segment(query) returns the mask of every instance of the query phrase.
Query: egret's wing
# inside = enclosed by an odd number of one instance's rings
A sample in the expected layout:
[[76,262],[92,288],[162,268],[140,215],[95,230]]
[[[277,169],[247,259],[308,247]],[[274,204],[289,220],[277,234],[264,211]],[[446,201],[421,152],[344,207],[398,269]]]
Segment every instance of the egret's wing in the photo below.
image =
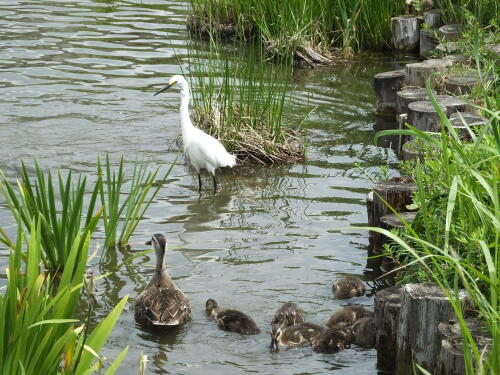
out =
[[227,152],[223,145],[215,138],[205,133],[199,129],[195,128],[196,130],[187,147],[187,152],[190,159],[193,164],[200,163],[204,161],[211,165],[214,168],[229,166],[235,166],[235,157]]

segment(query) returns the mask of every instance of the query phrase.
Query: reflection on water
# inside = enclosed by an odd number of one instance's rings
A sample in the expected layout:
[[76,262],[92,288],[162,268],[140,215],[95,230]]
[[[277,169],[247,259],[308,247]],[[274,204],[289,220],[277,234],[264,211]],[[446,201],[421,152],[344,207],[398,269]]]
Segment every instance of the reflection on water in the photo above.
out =
[[[132,297],[104,350],[105,357],[113,358],[127,345],[131,346],[119,374],[137,374],[140,351],[148,354],[150,374],[237,374],[251,372],[270,374],[318,374],[334,371],[340,374],[375,374],[375,351],[353,348],[334,355],[316,355],[307,347],[269,353],[269,322],[279,304],[289,300],[297,302],[307,313],[307,321],[322,323],[341,303],[332,299],[330,284],[338,275],[353,274],[365,278],[367,236],[365,232],[331,230],[366,222],[365,197],[370,185],[355,167],[356,162],[368,169],[381,162],[379,151],[372,145],[374,112],[371,82],[374,73],[395,68],[384,58],[366,57],[355,63],[315,69],[296,70],[292,84],[294,91],[291,107],[286,110],[286,122],[297,125],[307,113],[314,109],[306,123],[310,130],[307,163],[280,167],[246,167],[221,172],[219,192],[213,196],[209,176],[204,179],[205,190],[198,196],[197,177],[181,162],[176,165],[132,240],[131,248],[111,252],[102,266],[94,265],[96,273],[105,273],[124,260],[147,247],[141,244],[156,232],[165,233],[171,249],[166,256],[167,269],[178,285],[190,297],[193,307],[193,321],[178,330],[160,334],[143,330],[134,323],[132,303],[135,297],[148,283],[153,271],[153,260],[149,255],[138,258],[98,282],[96,317],[102,317],[127,293]],[[117,164],[122,154],[130,165],[139,154],[164,172],[177,155],[173,141],[179,130],[177,93],[169,92],[161,99],[152,96],[156,87],[170,75],[181,72],[177,61],[186,62],[186,3],[167,0],[122,1],[4,0],[0,5],[0,137],[3,141],[0,150],[0,165],[9,178],[17,178],[21,161],[36,157],[43,168],[68,169],[89,174],[94,181],[97,157],[107,152]],[[221,331],[204,316],[204,305],[207,298],[215,298],[224,306],[238,308],[250,314],[263,330],[259,335],[244,337]],[[0,226],[15,235],[15,223],[7,212],[5,202],[0,202]],[[0,269],[5,270],[7,251],[3,246],[0,250]],[[355,301],[372,307],[372,298],[364,296]],[[94,240],[102,244],[102,235],[97,233]]]

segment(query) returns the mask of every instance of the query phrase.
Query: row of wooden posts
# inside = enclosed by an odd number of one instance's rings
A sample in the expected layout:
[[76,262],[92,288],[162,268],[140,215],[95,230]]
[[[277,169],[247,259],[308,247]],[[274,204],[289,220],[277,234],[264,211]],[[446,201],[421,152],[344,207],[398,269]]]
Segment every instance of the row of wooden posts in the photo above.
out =
[[[437,284],[424,283],[389,287],[376,293],[374,305],[377,334],[376,342],[379,373],[412,375],[416,363],[432,374],[447,375],[466,374],[460,328],[448,297]],[[377,111],[386,128],[404,128],[407,123],[420,130],[428,132],[441,132],[440,118],[429,99],[424,85],[427,79],[435,72],[446,75],[450,67],[464,59],[459,56],[447,56],[439,59],[430,59],[406,65],[405,69],[376,74],[374,78],[374,88],[377,100]],[[367,195],[368,225],[386,229],[403,228],[405,222],[411,225],[418,213],[407,209],[418,186],[413,182],[401,178],[375,183],[372,192]],[[438,44],[435,36],[439,33],[444,41],[456,41],[460,32],[460,25],[441,25],[439,12],[434,10],[424,14],[424,20],[411,15],[392,18],[393,44],[397,50],[414,51],[420,48],[420,55],[426,57]],[[470,126],[480,126],[486,122],[469,103],[455,96],[468,93],[479,84],[479,79],[473,73],[459,75],[448,75],[440,87],[447,91],[446,95],[433,91],[439,105],[459,135],[466,139],[470,134]],[[404,161],[422,156],[412,139],[399,137],[393,146]],[[491,344],[491,339],[482,335],[477,319],[468,318],[467,324],[481,349]],[[370,249],[376,254],[389,239],[385,236],[375,232],[370,232]],[[470,307],[466,292],[461,290],[458,297],[464,311]],[[387,259],[376,262],[384,272],[391,267]],[[422,21],[430,28],[420,29]],[[389,207],[398,212],[396,216]]]

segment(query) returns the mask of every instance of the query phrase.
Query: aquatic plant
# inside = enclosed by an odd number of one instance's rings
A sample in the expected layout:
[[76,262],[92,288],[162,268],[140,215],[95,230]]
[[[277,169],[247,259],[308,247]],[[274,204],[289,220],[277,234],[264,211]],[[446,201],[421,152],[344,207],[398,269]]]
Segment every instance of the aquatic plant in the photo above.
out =
[[[89,323],[79,324],[80,320],[75,318],[85,272],[90,234],[76,234],[66,258],[67,265],[61,273],[55,276],[40,269],[40,262],[43,257],[42,236],[43,218],[39,217],[33,220],[27,236],[19,225],[15,246],[10,248],[9,265],[7,272],[7,283],[5,294],[0,294],[0,374],[88,374],[102,367],[102,358],[97,354],[112,330],[127,300],[127,296],[123,298],[109,314],[90,332]],[[110,375],[115,373],[128,348],[125,348],[111,365],[105,373]]]
[[302,138],[303,134],[300,125],[286,128],[283,124],[283,112],[286,104],[291,72],[291,64],[287,64],[271,67],[263,62],[263,50],[259,48],[250,48],[244,52],[239,49],[223,48],[213,37],[209,43],[206,54],[189,54],[188,63],[190,82],[193,92],[194,112],[192,118],[194,124],[222,142],[228,151],[236,154],[240,163],[257,163],[261,164],[280,163],[288,163],[304,159],[305,149]]
[[[89,201],[85,217],[83,216],[84,208],[84,197],[87,178],[80,176],[74,183],[72,174],[70,170],[65,178],[58,172],[57,183],[53,181],[51,172],[44,173],[35,160],[34,163],[35,175],[33,183],[30,177],[26,165],[22,162],[21,178],[18,182],[19,192],[18,194],[1,170],[0,187],[11,211],[18,225],[29,231],[34,220],[41,219],[41,245],[44,251],[44,255],[41,259],[47,269],[61,271],[67,264],[72,245],[77,237],[85,238],[88,233],[92,233],[98,222],[101,212],[95,212],[95,206],[99,184],[95,185]],[[2,230],[0,241],[9,246],[14,245]]]
[[404,10],[404,0],[383,2],[375,0],[343,0],[339,1],[319,0],[294,0],[290,1],[278,0],[190,0],[194,16],[187,21],[195,32],[210,30],[224,36],[234,36],[243,39],[253,38],[265,46],[271,56],[287,59],[291,56],[311,64],[332,62],[332,48],[339,48],[346,54],[363,49],[382,49],[387,47],[390,39],[390,18]]
[[[126,244],[158,192],[162,184],[157,184],[155,189],[151,190],[156,180],[158,173],[158,169],[152,171],[148,171],[147,164],[143,160],[135,162],[132,176],[128,182],[124,172],[124,166],[123,157],[121,158],[117,171],[112,169],[111,163],[108,155],[106,155],[106,164],[103,166],[98,158],[98,173],[99,179],[97,184],[99,192],[100,201],[102,205],[102,213],[105,236],[104,252],[109,248],[117,245],[122,246]],[[163,177],[162,181],[166,179],[170,173],[175,163],[175,160],[170,166],[166,173]],[[123,192],[126,182],[130,184],[127,192]]]

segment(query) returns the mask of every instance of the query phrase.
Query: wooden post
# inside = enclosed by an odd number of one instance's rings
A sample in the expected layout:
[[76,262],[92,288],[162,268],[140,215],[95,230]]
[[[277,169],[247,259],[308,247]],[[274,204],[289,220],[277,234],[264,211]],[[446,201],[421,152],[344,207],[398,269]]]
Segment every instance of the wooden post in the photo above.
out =
[[436,72],[445,73],[448,67],[454,64],[450,61],[442,59],[429,59],[419,63],[406,64],[405,68],[406,74],[406,84],[409,86],[424,86],[426,81],[431,75],[431,74]]
[[458,112],[456,111],[465,112],[469,109],[469,105],[463,100],[457,97],[449,95],[437,95],[436,98],[438,102],[439,103],[444,106],[445,106],[447,110],[446,114],[449,116],[453,113]]
[[380,218],[392,212],[384,201],[388,203],[395,211],[406,211],[406,206],[412,203],[412,199],[413,193],[417,190],[417,186],[414,182],[396,181],[381,181],[373,185],[373,222],[375,226],[381,226]]
[[[381,217],[380,220],[380,226],[381,228],[389,230],[397,228],[402,228],[405,226],[402,220],[399,219],[397,215],[393,214],[389,214]],[[373,244],[374,250],[381,249],[385,243],[389,241],[389,238],[384,235],[377,233],[377,235],[373,237]],[[398,212],[401,218],[406,222],[411,224],[414,220],[418,212]]]
[[428,27],[433,28],[437,28],[441,26],[441,21],[440,10],[438,9],[434,9],[423,13],[425,14],[424,15],[424,23],[428,25]]
[[451,42],[455,42],[460,39],[461,32],[461,28],[460,25],[456,24],[451,24],[453,25],[445,25],[439,28],[439,32],[441,37],[444,41]]
[[[425,100],[429,100],[428,99],[427,93],[425,88],[415,87],[406,87],[396,93],[397,101],[397,106],[396,113],[399,114],[408,113],[408,105],[413,102]],[[433,94],[436,94],[434,90],[432,90]]]
[[400,90],[404,83],[405,79],[405,70],[396,70],[387,72],[379,73],[374,76],[373,85],[376,96],[376,104],[377,112],[383,114],[395,114],[396,110],[396,93]]
[[[469,128],[474,132],[474,128],[482,126],[486,124],[486,119],[477,119],[469,118],[469,119],[454,117],[456,118],[450,118],[450,122],[453,127],[457,132],[461,139],[467,141],[471,140],[472,138]],[[465,125],[464,123],[465,120]]]
[[[437,375],[466,375],[464,357],[464,352],[462,336],[460,326],[457,322],[453,321],[439,323],[438,327],[441,343],[440,351],[437,360]],[[473,318],[466,318],[465,322],[481,354],[486,346],[491,347],[491,338],[483,336],[483,330],[478,320]]]
[[396,344],[401,304],[401,292],[402,288],[398,286],[394,286],[379,291],[375,294],[374,301],[375,324],[377,332],[376,335],[377,361],[377,369],[382,373],[393,373],[395,369],[396,354],[397,350]]
[[481,84],[478,76],[473,74],[466,74],[464,75],[457,75],[451,76],[446,79],[445,86],[446,90],[451,93],[455,95],[463,95],[469,93],[476,87]]
[[439,43],[439,42],[435,34],[435,30],[431,29],[421,29],[420,32],[420,40],[419,45],[420,57],[428,57],[430,54]]
[[416,16],[405,15],[391,18],[391,27],[392,37],[391,37],[393,45],[396,50],[409,52],[416,51],[419,46],[419,32],[422,19]]
[[[456,316],[448,299],[439,286],[433,283],[424,283],[422,284],[408,284],[403,287],[401,301],[401,309],[399,319],[399,328],[397,336],[396,375],[403,375],[412,374],[413,360],[433,375],[436,368],[441,342],[438,332],[439,322],[448,321]],[[466,302],[466,293],[463,289],[458,295],[463,306]]]
[[[428,132],[438,132],[441,130],[441,126],[439,116],[433,106],[431,102],[427,101],[421,101],[417,102],[409,103],[408,112],[408,123],[417,129]],[[445,114],[447,110],[445,106],[440,105]],[[410,140],[414,138],[413,136],[410,136]]]

